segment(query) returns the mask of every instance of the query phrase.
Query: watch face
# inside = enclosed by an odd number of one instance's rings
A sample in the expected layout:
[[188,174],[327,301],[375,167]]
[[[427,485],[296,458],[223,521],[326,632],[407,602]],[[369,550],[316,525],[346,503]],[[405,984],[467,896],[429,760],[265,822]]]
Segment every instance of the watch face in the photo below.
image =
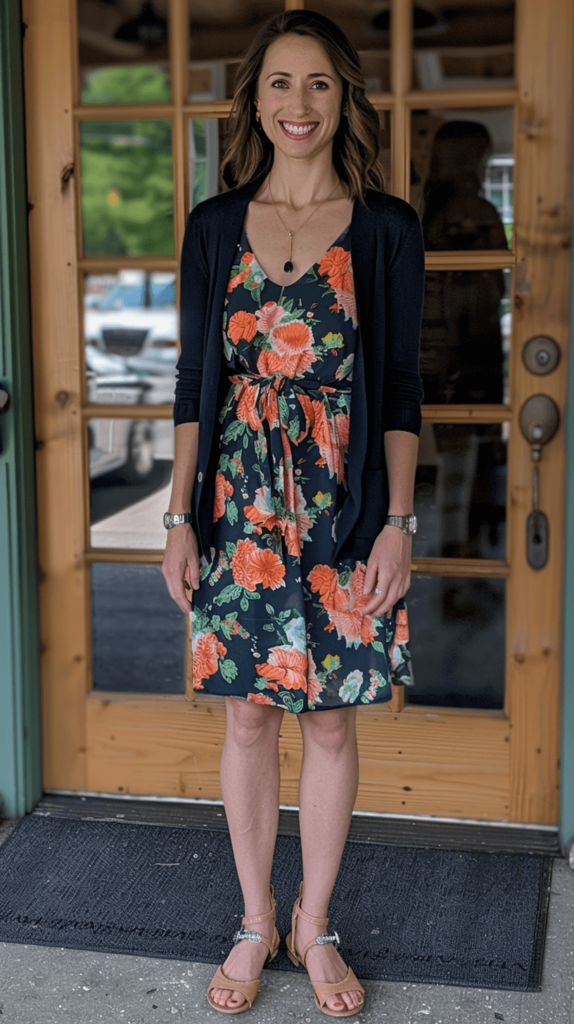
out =
[[413,534],[417,531],[417,519],[415,515],[409,515],[407,518],[407,525],[410,533]]
[[171,525],[171,517],[170,513],[165,513],[163,518],[164,528],[169,529]]

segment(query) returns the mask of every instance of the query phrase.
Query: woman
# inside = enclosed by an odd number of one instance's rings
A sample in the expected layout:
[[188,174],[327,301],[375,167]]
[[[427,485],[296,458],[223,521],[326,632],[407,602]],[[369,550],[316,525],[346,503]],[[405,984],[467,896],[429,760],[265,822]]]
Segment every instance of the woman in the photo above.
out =
[[336,950],[337,936],[327,933],[327,913],[357,793],[356,708],[391,698],[391,680],[410,680],[405,596],[410,580],[413,489],[422,392],[418,368],[424,261],[420,223],[410,205],[383,192],[377,115],[366,98],[356,50],[333,22],[312,12],[292,11],[269,20],[250,47],[239,70],[223,174],[231,190],[199,205],[189,217],[182,251],[180,355],[175,410],[176,451],[170,513],[185,519],[169,532],[163,570],[171,596],[188,613],[185,584],[194,590],[191,620],[195,688],[227,696],[227,729],[221,764],[221,785],[246,914],[231,953],[208,987],[209,1003],[220,1012],[240,1013],[252,1006],[264,961],[275,954],[278,942],[270,877],[278,823],[279,785],[278,738],[284,709],[297,713],[305,745],[298,800],[305,888],[294,903],[288,955],[308,969],[318,1007],[330,1016],[352,1016],[363,1006],[364,990]]

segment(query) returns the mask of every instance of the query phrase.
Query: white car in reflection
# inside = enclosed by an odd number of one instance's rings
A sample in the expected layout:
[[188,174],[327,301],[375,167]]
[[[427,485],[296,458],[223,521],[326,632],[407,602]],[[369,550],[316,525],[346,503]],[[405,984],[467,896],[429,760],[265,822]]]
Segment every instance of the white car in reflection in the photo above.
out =
[[[88,421],[88,445],[89,475],[91,480],[114,471],[116,478],[132,484],[145,482],[153,471],[156,457],[157,441],[157,427],[154,421],[134,420],[123,418],[93,418]],[[92,345],[87,345],[86,353],[87,398],[89,403],[128,405],[145,403],[150,386],[149,382],[130,369],[126,360],[120,356],[104,354]]]

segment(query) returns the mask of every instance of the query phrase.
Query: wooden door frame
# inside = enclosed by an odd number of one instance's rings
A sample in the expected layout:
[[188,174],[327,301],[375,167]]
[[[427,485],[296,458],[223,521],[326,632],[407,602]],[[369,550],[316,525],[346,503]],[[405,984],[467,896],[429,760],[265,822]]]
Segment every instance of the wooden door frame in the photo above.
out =
[[[564,526],[564,432],[545,450],[541,473],[541,493],[553,537],[548,566],[535,576],[525,562],[523,525],[531,503],[530,458],[516,424],[525,397],[543,389],[565,409],[566,375],[553,375],[541,382],[527,374],[520,359],[523,342],[537,333],[550,333],[567,353],[569,320],[571,139],[574,51],[574,0],[558,0],[541,8],[536,0],[519,0],[517,89],[408,92],[410,2],[394,0],[393,27],[397,58],[393,68],[393,94],[376,97],[379,107],[393,110],[393,176],[404,192],[408,162],[408,110],[445,105],[515,105],[517,186],[514,312],[509,498],[509,566],[480,563],[476,571],[507,576],[516,600],[507,602],[507,711],[493,712],[408,706],[399,714],[376,708],[360,709],[361,788],[357,808],[403,814],[432,814],[551,824],[558,821],[558,768],[560,720],[562,565],[559,555]],[[77,67],[72,0],[24,0],[28,157],[35,390],[38,449],[39,537],[42,589],[44,782],[47,788],[172,794],[176,796],[218,798],[218,766],[224,714],[220,701],[89,692],[87,568],[91,560],[110,560],[110,553],[86,554],[82,465],[83,384],[78,350],[81,322],[79,281],[88,261],[77,259],[78,200],[72,168],[78,166],[73,120],[102,117],[100,109],[75,106],[73,71]],[[302,747],[296,721],[285,715],[281,751],[283,803],[294,804]],[[174,45],[174,155],[184,160],[183,113],[202,113],[201,104],[184,104],[184,65]],[[465,422],[489,419],[488,410],[467,411],[426,408],[424,419]],[[187,29],[187,0],[172,0],[172,40]],[[184,177],[175,193],[176,252],[184,223]],[[465,255],[465,266],[490,265],[488,253]],[[453,255],[429,255],[427,265],[448,268]],[[137,552],[129,561],[162,561],[159,552]],[[414,571],[433,572],[434,560],[418,559]],[[141,115],[139,106],[115,111],[118,117]],[[464,574],[454,560],[448,564],[451,574]],[[188,726],[198,729],[190,750]],[[551,580],[541,597],[536,583]],[[69,496],[57,510],[55,494]]]

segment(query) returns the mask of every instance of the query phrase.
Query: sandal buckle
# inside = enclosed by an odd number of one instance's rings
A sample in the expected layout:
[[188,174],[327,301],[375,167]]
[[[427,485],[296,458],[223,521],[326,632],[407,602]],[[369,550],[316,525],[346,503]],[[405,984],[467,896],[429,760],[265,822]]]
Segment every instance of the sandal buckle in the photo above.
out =
[[242,928],[235,932],[233,939],[233,943],[236,944],[245,939],[254,943],[259,943],[263,942],[263,938],[258,932]]
[[319,945],[325,945],[331,943],[335,944],[338,948],[340,945],[340,937],[335,929],[330,935],[326,933],[316,937],[315,942]]

